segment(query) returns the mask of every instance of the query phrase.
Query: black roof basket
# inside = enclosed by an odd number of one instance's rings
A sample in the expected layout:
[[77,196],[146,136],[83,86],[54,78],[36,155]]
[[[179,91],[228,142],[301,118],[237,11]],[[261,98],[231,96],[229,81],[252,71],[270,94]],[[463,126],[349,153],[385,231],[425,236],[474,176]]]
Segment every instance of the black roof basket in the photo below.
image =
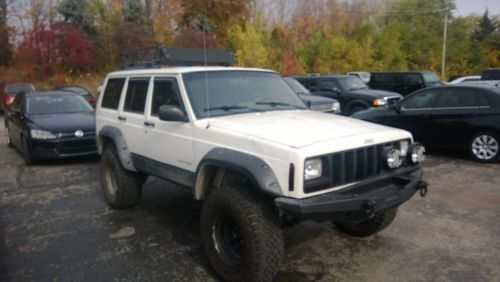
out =
[[165,66],[228,66],[233,65],[236,61],[235,57],[233,53],[225,50],[211,49],[206,49],[206,54],[204,49],[198,48],[179,48],[171,47],[156,46],[152,47],[147,47],[128,50],[124,52],[124,62],[119,69],[122,69],[155,68]]

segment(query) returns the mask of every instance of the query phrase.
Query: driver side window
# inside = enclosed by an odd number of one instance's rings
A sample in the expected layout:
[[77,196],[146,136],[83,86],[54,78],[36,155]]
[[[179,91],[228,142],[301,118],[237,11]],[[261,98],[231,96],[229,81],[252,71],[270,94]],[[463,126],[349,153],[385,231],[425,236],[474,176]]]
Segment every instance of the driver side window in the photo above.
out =
[[431,91],[426,91],[415,94],[408,97],[404,100],[401,103],[401,109],[422,109],[433,108],[435,103],[435,102],[437,95],[438,97],[439,91],[433,90],[429,90]]
[[151,109],[151,116],[158,116],[159,108],[164,105],[178,106],[179,108],[183,109],[182,104],[180,100],[180,96],[178,86],[176,80],[173,78],[158,77],[154,79],[154,84],[152,100]]
[[338,84],[334,81],[330,80],[323,80],[318,84],[318,88],[321,90],[328,90],[330,91],[334,89],[340,89]]

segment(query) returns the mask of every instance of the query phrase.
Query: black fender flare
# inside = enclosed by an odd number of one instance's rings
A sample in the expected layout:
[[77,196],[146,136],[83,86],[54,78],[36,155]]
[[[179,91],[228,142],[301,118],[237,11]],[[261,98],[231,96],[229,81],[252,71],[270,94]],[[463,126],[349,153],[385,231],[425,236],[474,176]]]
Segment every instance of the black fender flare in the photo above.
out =
[[97,136],[97,145],[99,153],[102,154],[103,146],[102,137],[108,138],[112,140],[116,149],[117,153],[122,165],[125,169],[133,171],[137,171],[132,161],[131,154],[129,150],[125,139],[120,129],[112,126],[104,126],[99,132]]
[[274,197],[283,195],[281,187],[274,173],[269,165],[263,160],[258,157],[252,155],[229,149],[223,148],[215,148],[211,150],[203,157],[198,166],[195,175],[195,186],[193,190],[194,197],[199,200],[203,199],[205,195],[205,183],[204,174],[205,168],[210,166],[228,169],[235,171],[247,177],[250,181],[253,187],[266,194]]
[[368,108],[372,107],[371,106],[369,103],[363,100],[357,99],[348,102],[345,108],[346,110],[345,114],[348,115],[352,107],[358,105]]

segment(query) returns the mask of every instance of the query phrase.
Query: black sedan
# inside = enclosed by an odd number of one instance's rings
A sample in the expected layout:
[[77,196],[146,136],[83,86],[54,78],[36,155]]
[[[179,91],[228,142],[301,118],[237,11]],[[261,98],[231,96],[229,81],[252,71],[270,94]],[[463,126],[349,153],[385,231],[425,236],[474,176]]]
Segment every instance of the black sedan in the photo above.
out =
[[328,113],[340,114],[341,112],[340,103],[335,99],[320,96],[312,95],[309,90],[305,88],[302,84],[295,79],[290,77],[284,77],[285,81],[288,85],[310,109],[316,111],[320,111]]
[[26,164],[33,164],[37,159],[60,158],[97,154],[95,127],[95,117],[93,108],[81,96],[67,92],[48,91],[46,92],[34,92],[18,94],[5,118],[6,136],[6,142],[11,147],[15,146],[23,153]]
[[416,141],[420,141],[427,147],[450,149],[466,150],[474,160],[481,162],[494,162],[500,159],[499,149],[500,139],[500,87],[492,86],[468,85],[449,85],[423,89],[413,93],[391,107],[374,109],[357,113],[352,117],[360,119],[407,130],[412,133]]

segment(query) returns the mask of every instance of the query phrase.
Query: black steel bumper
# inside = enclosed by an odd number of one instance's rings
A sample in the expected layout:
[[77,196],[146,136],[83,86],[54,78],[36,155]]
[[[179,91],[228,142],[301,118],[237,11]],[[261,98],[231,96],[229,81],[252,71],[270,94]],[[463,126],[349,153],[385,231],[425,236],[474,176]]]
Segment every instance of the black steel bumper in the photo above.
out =
[[422,180],[422,169],[419,167],[405,168],[391,174],[378,177],[360,182],[347,188],[303,199],[298,199],[283,197],[279,197],[275,199],[275,206],[287,215],[303,219],[330,220],[341,222],[363,221],[372,217],[377,213],[397,206],[407,201],[418,191],[424,196],[427,190],[427,183]]

